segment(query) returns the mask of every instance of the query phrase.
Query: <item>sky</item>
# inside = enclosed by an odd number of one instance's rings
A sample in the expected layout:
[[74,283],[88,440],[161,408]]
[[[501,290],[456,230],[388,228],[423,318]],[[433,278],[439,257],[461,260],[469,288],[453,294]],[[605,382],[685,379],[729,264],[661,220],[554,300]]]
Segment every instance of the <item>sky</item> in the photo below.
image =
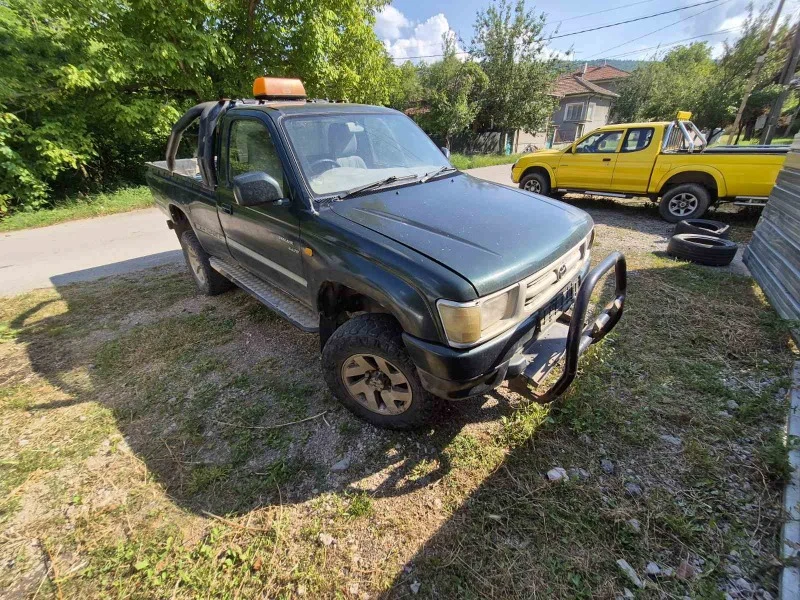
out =
[[[711,3],[690,8],[705,0],[593,0],[589,2],[554,0],[525,1],[528,8],[547,15],[546,34],[560,35],[616,22],[676,9],[673,13],[597,31],[550,40],[547,50],[560,58],[587,60],[602,58],[648,59],[676,42],[707,41],[712,48],[712,55],[721,56],[724,41],[734,42],[747,15],[748,0],[717,0]],[[452,30],[461,41],[460,48],[466,51],[472,38],[476,12],[488,6],[491,0],[395,0],[377,15],[375,30],[390,54],[400,65],[404,58],[440,54],[442,34]],[[800,16],[800,0],[786,0],[781,17],[796,22]],[[774,6],[770,0],[754,0],[756,10]],[[438,59],[433,57],[421,59],[430,62]]]

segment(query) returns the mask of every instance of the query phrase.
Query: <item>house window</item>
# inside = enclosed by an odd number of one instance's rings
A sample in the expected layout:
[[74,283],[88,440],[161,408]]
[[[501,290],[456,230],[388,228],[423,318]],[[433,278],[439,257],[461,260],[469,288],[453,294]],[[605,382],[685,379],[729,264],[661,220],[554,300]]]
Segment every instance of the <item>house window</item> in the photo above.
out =
[[585,124],[581,123],[576,126],[576,130],[575,139],[578,139],[582,137],[584,133],[584,125]]
[[577,121],[581,120],[583,109],[583,102],[579,103],[570,103],[566,105],[565,110],[565,121]]
[[593,117],[593,112],[595,105],[594,103],[589,103],[587,107],[586,115],[585,120],[587,121],[591,121]]

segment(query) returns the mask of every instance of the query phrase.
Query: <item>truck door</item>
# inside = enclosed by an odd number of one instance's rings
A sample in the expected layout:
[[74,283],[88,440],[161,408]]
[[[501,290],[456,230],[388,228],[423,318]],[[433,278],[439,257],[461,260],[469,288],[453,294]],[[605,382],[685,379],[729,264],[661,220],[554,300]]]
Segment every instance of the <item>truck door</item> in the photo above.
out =
[[[232,256],[247,270],[265,280],[270,281],[301,299],[308,296],[300,252],[298,206],[291,200],[283,164],[275,146],[273,134],[265,122],[255,116],[235,115],[225,121],[222,131],[217,198],[220,221]],[[257,171],[265,172],[276,180],[281,187],[284,199],[253,206],[243,206],[237,203],[233,190],[233,178],[239,175]]]
[[646,193],[658,150],[657,144],[653,143],[655,129],[651,127],[629,128],[624,136],[613,174],[612,185],[612,190],[622,192]]
[[571,151],[565,152],[560,160],[556,177],[558,188],[568,188],[595,191],[602,191],[610,189],[614,169],[617,158],[617,151],[622,135],[622,130],[605,130],[596,132],[590,134],[574,145]]

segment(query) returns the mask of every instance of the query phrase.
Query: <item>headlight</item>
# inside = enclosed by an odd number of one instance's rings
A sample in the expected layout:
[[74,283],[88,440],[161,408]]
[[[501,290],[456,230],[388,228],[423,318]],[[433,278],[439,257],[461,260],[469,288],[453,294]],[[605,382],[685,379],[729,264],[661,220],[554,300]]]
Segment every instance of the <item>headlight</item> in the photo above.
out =
[[593,246],[595,239],[595,228],[593,227],[589,235],[586,239],[586,246],[587,252],[589,249],[590,251]]
[[509,289],[478,300],[466,303],[458,303],[445,300],[438,300],[437,305],[442,323],[449,342],[454,345],[463,346],[473,344],[484,338],[487,338],[497,333],[515,320],[516,308],[519,286],[515,286]]

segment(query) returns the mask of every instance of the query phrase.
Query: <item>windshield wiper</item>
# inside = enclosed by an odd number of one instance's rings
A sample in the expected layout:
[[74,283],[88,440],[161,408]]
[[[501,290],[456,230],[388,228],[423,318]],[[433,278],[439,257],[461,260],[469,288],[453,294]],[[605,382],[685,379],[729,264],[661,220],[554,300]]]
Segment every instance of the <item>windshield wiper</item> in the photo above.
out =
[[455,171],[459,170],[452,166],[448,165],[441,167],[435,171],[426,174],[420,179],[420,183],[424,183],[431,179],[447,172]]
[[339,200],[347,198],[367,190],[376,189],[388,184],[409,179],[415,179],[419,176],[415,174],[410,174],[399,176],[393,175],[383,179],[347,190],[336,197]]

